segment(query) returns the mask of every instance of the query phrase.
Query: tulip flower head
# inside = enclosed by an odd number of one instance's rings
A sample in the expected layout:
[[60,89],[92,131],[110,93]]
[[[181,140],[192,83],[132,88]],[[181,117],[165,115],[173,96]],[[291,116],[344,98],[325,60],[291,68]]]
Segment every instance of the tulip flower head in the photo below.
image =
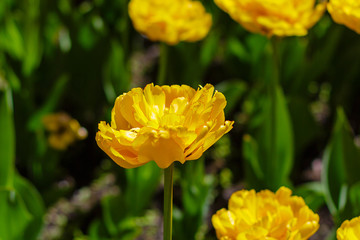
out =
[[281,36],[303,36],[307,34],[309,28],[311,28],[322,16],[326,8],[326,2],[315,4],[316,0],[233,0],[215,0],[215,2],[219,7],[230,15],[230,17],[242,25],[247,30],[254,33],[259,33],[271,37],[272,35]]
[[111,116],[111,126],[103,121],[99,123],[99,130],[96,136],[97,145],[114,160],[120,166],[126,168],[132,168],[140,166],[154,160],[160,168],[167,168],[175,161],[184,162],[190,160],[196,160],[211,146],[226,133],[232,129],[233,121],[225,121],[223,110],[226,104],[226,100],[223,94],[214,90],[213,86],[208,84],[197,90],[185,85],[159,86],[148,84],[144,89],[135,88],[117,98]]
[[210,14],[206,13],[205,9],[200,1],[184,0],[131,0],[129,4],[129,14],[135,29],[139,32],[145,35],[152,41],[161,41],[173,46],[181,41],[187,41],[191,42],[201,40],[207,35],[212,24],[212,19]]
[[344,221],[340,227],[337,231],[337,239],[340,240],[360,240],[360,217],[359,217],[352,218],[354,219]]
[[328,11],[332,17],[333,20],[338,23],[346,26],[354,31],[359,34],[360,34],[360,1],[354,0],[330,0],[327,7]]
[[56,113],[45,115],[42,120],[43,124],[45,128],[49,133],[48,142],[51,147],[58,150],[65,150],[72,144],[78,140],[82,140],[86,138],[88,134],[86,129],[80,125],[76,119],[71,118],[68,114],[60,112],[61,113]]
[[268,190],[261,191],[257,193],[253,190],[243,190],[233,193],[229,201],[229,210],[223,209],[216,212],[212,217],[212,222],[217,234],[217,238],[221,240],[245,240],[249,239],[258,240],[306,240],[316,232],[319,227],[319,216],[312,212],[301,197],[291,196],[291,190],[285,187],[282,187],[275,193]]

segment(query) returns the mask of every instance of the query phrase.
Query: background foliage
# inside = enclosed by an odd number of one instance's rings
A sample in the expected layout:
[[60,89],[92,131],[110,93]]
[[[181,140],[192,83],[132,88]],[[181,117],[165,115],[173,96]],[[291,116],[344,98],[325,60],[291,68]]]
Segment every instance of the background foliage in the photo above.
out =
[[[99,120],[109,120],[111,108],[116,97],[134,87],[142,87],[156,79],[160,44],[148,41],[133,29],[127,13],[127,0],[75,0],[0,0],[0,240],[36,239],[159,239],[161,235],[162,173],[153,163],[137,169],[124,170],[111,161],[96,145],[94,138]],[[226,119],[236,120],[234,129],[224,137],[199,160],[176,165],[175,180],[174,239],[217,239],[208,219],[217,210],[225,206],[231,193],[243,187],[275,190],[282,185],[289,186],[320,214],[322,225],[317,238],[322,239],[345,219],[360,215],[360,157],[358,136],[360,117],[359,107],[360,73],[360,37],[350,30],[333,22],[326,14],[306,37],[293,37],[269,40],[265,37],[247,32],[217,8],[212,1],[202,1],[213,17],[213,26],[207,38],[198,43],[182,43],[169,48],[168,71],[166,84],[187,84],[195,88],[200,84],[211,83],[227,96]],[[65,112],[80,122],[88,131],[88,138],[73,144],[63,151],[53,149],[48,143],[49,132],[45,130],[42,117],[55,112]],[[269,89],[274,74],[273,47],[274,41],[280,63],[279,84],[276,88],[276,96],[271,96]],[[270,103],[276,97],[276,117],[272,119]],[[275,140],[268,139],[272,126],[276,126]]]

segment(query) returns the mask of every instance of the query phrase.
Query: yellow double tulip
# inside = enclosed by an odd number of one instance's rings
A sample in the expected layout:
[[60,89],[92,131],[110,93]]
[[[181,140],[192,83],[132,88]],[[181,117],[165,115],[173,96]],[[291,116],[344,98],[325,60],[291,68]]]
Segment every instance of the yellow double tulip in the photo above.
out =
[[148,84],[144,89],[135,88],[117,98],[112,113],[111,126],[103,121],[99,123],[99,131],[96,136],[96,140],[100,148],[105,152],[119,165],[125,168],[132,168],[140,166],[150,161],[155,161],[160,168],[168,168],[175,160],[183,163],[188,160],[196,160],[211,146],[226,133],[232,129],[233,121],[225,121],[223,109],[227,103],[223,94],[214,90],[213,86],[209,84],[197,90],[185,85],[159,86]]

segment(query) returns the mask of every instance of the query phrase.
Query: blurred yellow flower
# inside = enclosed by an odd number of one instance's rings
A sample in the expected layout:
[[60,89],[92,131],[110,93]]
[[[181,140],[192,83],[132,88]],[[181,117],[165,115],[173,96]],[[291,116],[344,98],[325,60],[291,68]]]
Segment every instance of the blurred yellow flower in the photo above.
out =
[[309,28],[310,28],[320,19],[326,8],[326,2],[324,1],[315,5],[316,0],[235,0],[215,0],[215,2],[220,8],[226,12],[236,21],[249,31],[262,34],[271,37],[272,35],[283,36],[303,36],[307,34]]
[[360,217],[356,217],[350,220],[345,220],[337,231],[337,239],[340,240],[360,240]]
[[129,14],[134,26],[136,30],[145,35],[152,41],[160,41],[165,42],[170,45],[174,45],[181,41],[189,41],[191,42],[201,40],[207,35],[212,24],[212,20],[211,15],[206,12],[201,2],[189,0],[131,0],[129,4]]
[[340,24],[342,24],[353,30],[359,34],[360,34],[360,1],[356,0],[330,0],[327,7],[328,11],[332,17],[334,21]]
[[99,122],[99,130],[96,136],[96,140],[100,148],[106,153],[120,166],[126,168],[134,168],[153,160],[161,168],[166,168],[175,161],[183,162],[198,159],[202,154],[207,149],[232,128],[233,121],[225,121],[223,110],[226,104],[226,100],[223,94],[214,90],[213,86],[209,84],[197,90],[185,85],[159,86],[148,84],[144,89],[135,88],[117,98],[112,113],[110,126],[103,121]]
[[307,239],[316,232],[319,227],[319,216],[312,212],[301,197],[291,196],[291,190],[285,187],[281,187],[276,193],[266,190],[256,193],[255,190],[243,190],[233,193],[229,201],[229,210],[222,209],[212,216],[212,222],[217,234],[217,238],[221,240],[276,240],[303,240]]
[[43,122],[45,129],[49,131],[49,135],[48,140],[50,146],[55,149],[60,150],[65,150],[68,146],[72,144],[77,140],[81,140],[87,138],[87,130],[80,126],[79,122],[75,119],[71,118],[68,114],[64,113],[53,113],[55,114],[50,114],[43,117]]

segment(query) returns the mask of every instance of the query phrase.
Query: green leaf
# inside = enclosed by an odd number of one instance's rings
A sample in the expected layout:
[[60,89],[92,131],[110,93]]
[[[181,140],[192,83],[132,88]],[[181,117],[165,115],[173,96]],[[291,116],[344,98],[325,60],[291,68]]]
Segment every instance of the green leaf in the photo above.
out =
[[155,162],[151,161],[140,168],[128,169],[126,171],[126,176],[127,182],[125,192],[126,203],[128,207],[128,211],[132,213],[133,216],[141,215],[146,208],[149,204],[154,193],[159,184],[162,170],[157,166]]
[[107,98],[108,102],[113,103],[116,97],[125,91],[128,91],[130,84],[130,76],[128,68],[126,66],[126,62],[124,50],[122,46],[120,45],[118,41],[112,40],[111,45],[109,56],[107,61],[104,65],[103,72],[103,85],[105,94]]
[[135,224],[135,219],[132,214],[132,208],[136,208],[136,205],[127,205],[125,204],[123,196],[119,195],[120,196],[108,196],[104,198],[102,202],[104,222],[106,228],[111,236],[116,237],[121,237],[121,239],[135,239],[135,237],[139,232],[139,227]]
[[360,169],[360,153],[354,142],[352,131],[342,108],[338,108],[337,111],[336,120],[330,141],[327,146],[323,158],[323,165],[322,180],[324,187],[327,205],[332,215],[340,215],[339,211],[343,209],[346,203],[346,199],[347,194],[345,190],[360,181],[360,176],[358,173],[358,169]]
[[31,0],[25,1],[26,16],[25,20],[24,41],[25,52],[24,56],[22,69],[25,76],[29,76],[35,69],[40,63],[42,55],[42,48],[40,26],[39,22],[40,20],[40,0]]
[[182,179],[181,183],[182,189],[184,210],[185,208],[188,214],[194,215],[199,213],[203,213],[206,208],[206,204],[210,193],[211,188],[211,184],[213,180],[210,176],[205,175],[204,164],[204,159],[199,159],[199,160],[187,162],[188,163],[184,166],[185,170]]
[[28,180],[21,176],[17,174],[15,176],[14,186],[16,190],[19,194],[23,200],[26,206],[26,207],[31,214],[36,217],[42,217],[45,212],[45,207],[41,196],[37,190]]
[[25,38],[26,39],[25,44],[25,56],[23,60],[23,67],[22,69],[25,76],[29,76],[35,69],[40,63],[42,52],[42,47],[40,43],[39,28],[38,24],[34,24],[27,26],[29,28],[26,33]]
[[0,127],[1,131],[0,138],[0,187],[12,187],[13,178],[14,172],[15,145],[15,134],[13,118],[12,101],[12,97],[10,89],[6,87],[5,91],[0,91]]
[[247,162],[246,166],[247,168],[245,172],[246,178],[248,182],[250,188],[261,188],[259,187],[260,186],[256,187],[258,181],[263,182],[264,180],[264,175],[263,170],[260,164],[259,159],[258,146],[256,140],[254,140],[251,136],[246,134],[243,138],[243,156],[246,162]]
[[101,239],[100,235],[101,236],[100,231],[101,225],[101,221],[99,219],[95,219],[97,220],[94,220],[91,224],[89,228],[89,236],[91,240],[99,240]]
[[30,214],[27,210],[24,203],[19,195],[14,190],[10,190],[2,189],[0,192],[0,238],[8,240],[19,240],[24,239],[23,234],[27,226],[30,222],[32,218]]
[[175,239],[203,239],[202,234],[203,236],[204,223],[206,216],[209,211],[209,207],[213,198],[213,192],[214,180],[213,176],[205,174],[204,163],[204,158],[194,161],[190,161],[181,167],[182,171],[181,181],[182,197],[183,209],[175,209],[174,216],[174,233],[173,235],[178,237]]
[[228,50],[233,54],[240,60],[245,62],[249,62],[251,60],[250,55],[244,44],[238,39],[234,37],[230,38],[229,37],[227,44]]
[[14,184],[16,191],[21,197],[25,204],[26,208],[32,216],[32,220],[28,225],[24,233],[27,240],[35,240],[37,239],[43,224],[43,217],[45,213],[45,207],[42,199],[39,193],[35,188],[29,181],[17,174],[16,173]]
[[[292,125],[288,110],[287,104],[281,88],[277,86],[276,93],[276,103],[275,122],[276,132],[274,142],[275,140],[275,145],[276,159],[270,159],[271,157],[268,158],[270,165],[267,175],[274,177],[274,184],[277,188],[283,185],[287,185],[287,183],[293,164],[294,151],[293,142],[293,134]],[[266,126],[265,132],[268,132],[271,127],[269,123],[271,121],[267,121]],[[272,166],[273,170],[270,170]]]
[[[206,66],[201,62],[201,55],[206,53],[202,53],[203,50],[201,42],[193,43],[181,42],[175,46],[168,48],[168,59],[167,76],[166,83],[186,84],[195,88],[200,84],[202,84],[201,80],[206,70]],[[186,65],[186,68],[182,67]]]
[[56,107],[59,102],[61,97],[65,90],[66,86],[67,83],[69,79],[67,75],[62,75],[56,82],[55,86],[51,90],[49,94],[48,98],[46,102],[37,112],[33,114],[28,123],[28,128],[33,131],[39,129],[43,125],[42,122],[42,118],[47,114],[55,110]]
[[0,19],[1,21],[4,17],[5,18],[6,15],[5,14],[8,8],[8,0],[2,0],[4,1],[0,1]]
[[224,110],[226,115],[232,112],[236,107],[248,88],[245,82],[240,80],[227,80],[229,81],[224,81],[216,85],[215,89],[223,93],[227,100],[227,104],[225,109]]
[[120,234],[128,234],[129,236],[138,233],[138,229],[133,225],[134,217],[142,216],[151,201],[151,199],[160,182],[161,170],[156,164],[155,162],[149,162],[140,168],[128,169],[125,170],[126,176],[126,185],[125,190],[122,194],[115,196],[108,196],[103,199],[102,204],[104,216],[104,222],[107,229],[112,236],[116,236]]
[[57,6],[61,13],[65,15],[69,15],[72,11],[72,8],[70,0],[59,0]]
[[348,199],[347,200],[348,196],[348,188],[349,188],[347,184],[343,184],[340,189],[339,200],[339,204],[338,208],[340,211],[344,210]]
[[[270,93],[264,96],[257,114],[260,119],[260,124],[253,131],[252,136],[254,137],[254,141],[245,142],[244,156],[247,160],[246,162],[259,179],[247,179],[250,186],[258,186],[258,190],[262,188],[267,188],[274,191],[284,185],[289,185],[289,177],[293,164],[293,157],[294,153],[292,124],[290,118],[286,101],[281,89],[278,85],[275,90],[276,91],[274,113],[272,113],[272,108],[270,99]],[[256,157],[256,146],[256,142],[258,147],[258,157]],[[264,178],[262,179],[262,174],[263,172]],[[261,170],[257,168],[260,166]]]
[[322,184],[319,182],[309,182],[311,183],[306,183],[299,186],[295,188],[294,194],[303,197],[307,205],[308,206],[314,211],[316,211],[325,204],[324,193]]
[[199,60],[202,67],[202,68],[206,68],[211,62],[216,54],[218,47],[220,36],[215,32],[213,32],[206,37],[202,45],[200,54],[200,58]]
[[28,211],[32,216],[32,221],[28,226],[24,234],[27,240],[36,240],[41,229],[43,222],[43,216],[45,213],[45,207],[42,199],[39,193],[33,185],[27,180],[16,173],[15,177],[14,186],[16,191],[21,197]]
[[[304,99],[303,97],[299,96],[292,96],[289,100],[289,110],[293,126],[295,144],[294,146],[296,155],[301,154],[312,144],[313,144],[316,139],[318,139],[321,133],[321,128],[319,124],[315,121],[314,114],[311,113],[310,103],[308,99]],[[297,162],[297,166],[301,165],[301,160]]]
[[[107,230],[112,236],[117,235],[119,231],[117,224],[125,218],[127,214],[128,208],[125,204],[123,197],[123,196],[119,195],[117,196],[108,196],[104,197],[101,203],[102,205],[104,222]],[[118,206],[123,206],[119,209]]]
[[357,182],[357,183],[350,187],[349,194],[349,198],[351,206],[352,211],[355,216],[359,216],[360,214],[360,182]]
[[312,73],[304,75],[302,80],[307,80],[304,82],[309,82],[314,81],[319,78],[320,75],[329,70],[331,60],[336,56],[336,51],[342,36],[342,28],[338,26],[338,27],[332,29],[332,31],[328,31],[328,35],[325,39],[328,41],[325,41],[317,48],[312,61],[308,63],[306,67],[303,72],[306,73]]
[[290,38],[286,39],[283,40],[286,40],[286,49],[283,51],[287,53],[285,54],[282,63],[283,75],[282,75],[284,80],[286,81],[290,81],[295,80],[293,79],[297,77],[294,75],[298,73],[299,69],[303,69],[304,62],[306,52],[306,48],[308,43],[309,42],[302,38]]
[[6,75],[12,90],[15,92],[19,90],[20,90],[21,84],[21,83],[18,77],[15,73],[12,68],[9,67],[7,70],[7,74]]
[[105,226],[104,228],[103,222],[98,219],[95,219],[91,224],[89,228],[89,236],[90,240],[114,240],[114,238],[110,238],[106,233]]
[[255,64],[259,62],[264,53],[264,49],[265,49],[269,41],[268,38],[262,35],[258,34],[249,34],[245,41],[246,43],[247,49],[249,49],[249,53],[252,65],[253,64]]
[[140,228],[136,222],[136,218],[134,217],[128,217],[123,220],[124,221],[119,222],[118,227],[120,231],[120,233],[118,236],[125,240],[131,240],[136,239],[137,236],[141,233],[141,229]]
[[21,32],[18,26],[12,18],[7,18],[4,27],[1,27],[0,32],[0,49],[2,49],[6,51],[12,56],[15,58],[20,59],[23,57],[24,53],[24,46],[23,39],[21,33]]
[[78,27],[80,27],[76,34],[78,34],[77,39],[79,43],[84,49],[88,50],[92,49],[98,40],[98,34],[95,33],[90,24],[91,23],[85,22]]

